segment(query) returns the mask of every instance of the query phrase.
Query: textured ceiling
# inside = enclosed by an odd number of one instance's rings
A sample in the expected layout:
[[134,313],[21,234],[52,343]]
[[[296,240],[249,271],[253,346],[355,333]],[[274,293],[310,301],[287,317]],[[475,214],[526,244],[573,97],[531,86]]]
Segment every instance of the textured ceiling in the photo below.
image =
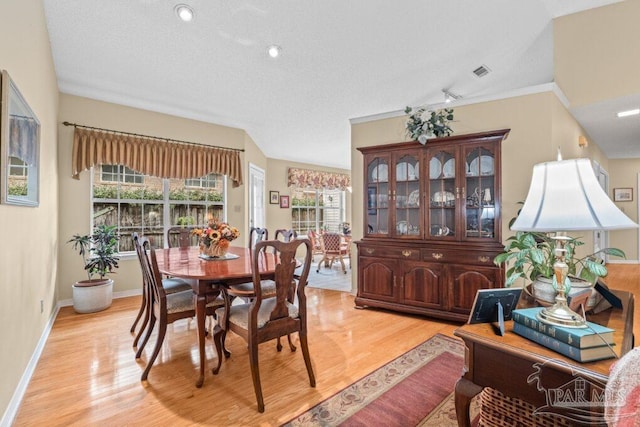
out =
[[[553,81],[552,18],[613,2],[609,0],[488,0],[483,1],[365,0],[269,0],[44,0],[58,83],[62,92],[244,129],[268,157],[349,169],[350,165],[350,119],[400,110],[406,106],[442,102],[444,87],[466,98],[491,95]],[[197,16],[190,24],[177,20],[173,7],[182,1],[194,7]],[[268,57],[265,50],[273,43],[282,46],[282,55],[275,60]],[[480,80],[471,71],[483,64],[493,71]]]

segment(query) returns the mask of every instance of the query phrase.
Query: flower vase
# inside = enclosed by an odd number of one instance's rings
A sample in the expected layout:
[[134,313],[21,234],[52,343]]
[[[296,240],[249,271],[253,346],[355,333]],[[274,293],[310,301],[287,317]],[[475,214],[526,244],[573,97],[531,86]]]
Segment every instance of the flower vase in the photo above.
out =
[[201,244],[200,249],[201,254],[211,257],[222,257],[227,254],[228,246],[224,247],[221,245],[212,243],[208,246]]

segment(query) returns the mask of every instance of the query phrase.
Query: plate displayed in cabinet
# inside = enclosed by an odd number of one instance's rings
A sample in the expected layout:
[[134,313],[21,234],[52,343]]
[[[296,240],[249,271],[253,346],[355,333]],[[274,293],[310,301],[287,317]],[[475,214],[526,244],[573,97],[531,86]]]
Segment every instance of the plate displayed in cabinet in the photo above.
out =
[[[474,159],[469,166],[469,176],[478,176],[478,170],[480,171],[480,175],[494,175],[494,162],[493,157],[484,155],[483,155],[478,158]],[[479,163],[479,169],[478,166],[478,161]]]
[[408,232],[409,227],[407,221],[398,221],[396,225],[396,230],[398,234],[407,234]]
[[419,207],[419,190],[414,190],[409,194],[408,201],[407,200],[408,207]]
[[430,179],[436,179],[441,176],[442,169],[442,165],[440,161],[436,158],[435,157],[430,160],[429,167],[429,171]]
[[372,172],[372,177],[374,182],[384,182],[388,181],[388,169],[386,164],[379,164]]
[[444,163],[442,171],[444,177],[446,178],[450,178],[455,176],[455,159],[451,158]]
[[414,169],[412,165],[406,162],[402,162],[397,164],[396,169],[396,180],[398,181],[415,180],[415,174]]

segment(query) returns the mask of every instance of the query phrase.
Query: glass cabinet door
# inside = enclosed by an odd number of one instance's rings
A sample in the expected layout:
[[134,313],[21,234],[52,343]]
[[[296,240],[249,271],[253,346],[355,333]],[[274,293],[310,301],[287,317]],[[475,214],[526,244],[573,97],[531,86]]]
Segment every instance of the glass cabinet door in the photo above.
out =
[[394,157],[394,179],[395,185],[392,189],[392,197],[394,202],[395,214],[395,235],[399,237],[408,236],[419,237],[421,233],[420,194],[419,167],[418,153],[409,153],[407,154],[400,154]]
[[456,236],[456,201],[459,196],[459,187],[456,186],[456,149],[451,150],[443,149],[441,150],[429,150],[427,153],[427,165],[429,178],[428,185],[429,208],[428,217],[428,228],[426,231],[428,238],[450,238]]
[[366,235],[389,235],[390,210],[389,206],[391,193],[390,188],[390,182],[391,174],[389,157],[369,157],[366,159],[366,192],[367,222]]
[[495,238],[496,222],[496,211],[495,196],[496,192],[495,163],[495,149],[491,146],[478,146],[465,150],[464,156],[466,164],[465,191],[466,198],[465,205],[466,212],[465,225],[465,234],[467,238],[490,239]]

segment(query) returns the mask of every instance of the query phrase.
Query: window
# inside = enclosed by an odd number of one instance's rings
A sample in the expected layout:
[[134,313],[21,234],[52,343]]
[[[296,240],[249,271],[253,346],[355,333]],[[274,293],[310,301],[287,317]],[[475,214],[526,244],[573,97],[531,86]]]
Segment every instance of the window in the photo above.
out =
[[135,183],[142,184],[144,181],[144,175],[138,173],[127,167],[119,165],[101,165],[101,181],[108,182],[112,182]]
[[333,190],[295,189],[292,194],[292,228],[299,234],[305,234],[310,230],[318,231],[322,230],[336,232],[342,232],[341,225],[344,221],[345,215],[345,192],[341,190]]
[[9,160],[8,187],[8,194],[12,196],[27,196],[28,192],[28,173],[30,166],[17,157],[10,156],[8,159]]
[[117,225],[120,238],[119,245],[119,252],[128,252],[134,250],[131,234],[137,232],[152,239],[155,247],[165,247],[166,229],[176,225],[203,226],[207,224],[209,218],[217,218],[225,220],[225,209],[224,196],[226,192],[226,180],[224,176],[213,174],[197,179],[166,179],[140,174],[122,165],[102,165],[94,168],[92,201],[93,213],[93,226],[102,224]]

